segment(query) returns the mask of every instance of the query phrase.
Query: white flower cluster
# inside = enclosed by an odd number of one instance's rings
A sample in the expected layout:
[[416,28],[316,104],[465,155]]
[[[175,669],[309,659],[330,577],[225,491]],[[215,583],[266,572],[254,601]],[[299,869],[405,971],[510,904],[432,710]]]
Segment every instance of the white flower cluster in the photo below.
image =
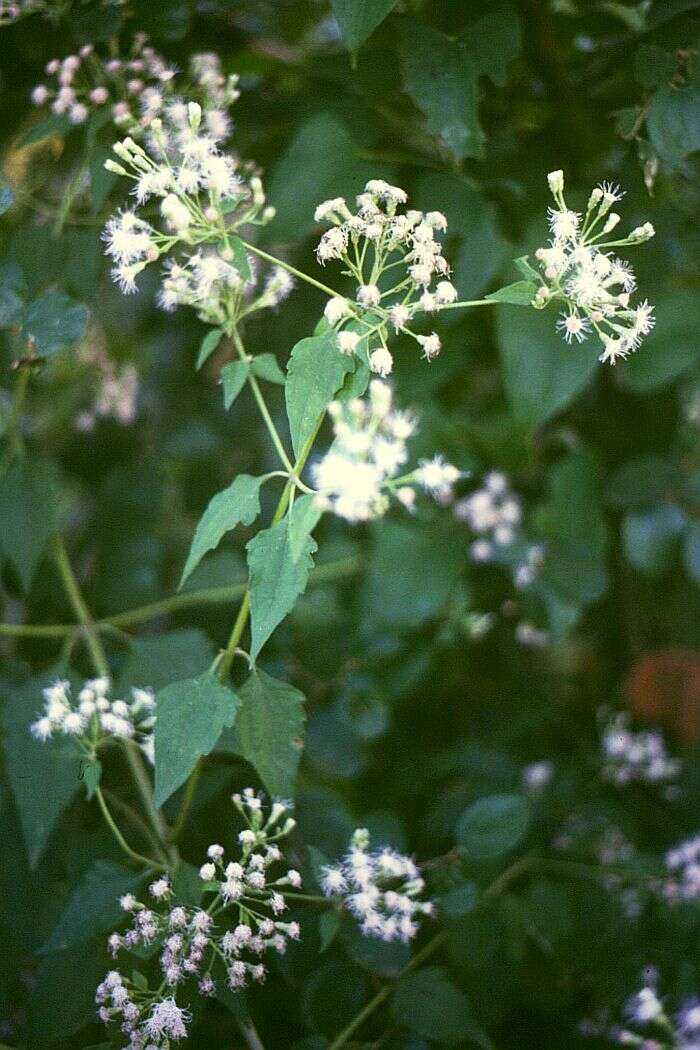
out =
[[321,886],[327,896],[339,900],[360,922],[363,934],[387,941],[410,941],[418,932],[420,915],[430,916],[435,911],[432,903],[418,899],[426,886],[413,859],[386,847],[369,852],[370,840],[366,829],[356,829],[348,851],[339,864],[323,868]]
[[241,851],[235,861],[226,862],[224,846],[212,843],[200,871],[204,892],[209,898],[206,908],[187,906],[176,901],[168,877],[160,877],[149,886],[150,902],[142,903],[129,893],[120,898],[120,907],[134,919],[125,934],[112,933],[108,942],[112,954],[155,945],[159,949],[162,982],[155,992],[113,970],[98,987],[96,995],[100,1019],[106,1023],[120,1022],[122,1031],[130,1038],[127,1050],[169,1046],[168,1039],[184,1038],[189,1014],[176,1003],[176,989],[193,981],[200,995],[214,995],[217,980],[224,978],[230,990],[239,990],[251,982],[264,982],[268,972],[261,958],[267,951],[284,953],[290,940],[300,939],[300,924],[278,918],[287,908],[284,891],[301,886],[301,876],[294,869],[272,878],[269,870],[284,859],[276,841],[290,833],[295,824],[284,804],[275,801],[267,812],[260,797],[250,788],[241,793],[232,798],[247,827],[237,835]]
[[[146,34],[139,33],[134,36],[129,55],[122,58],[100,55],[91,44],[84,45],[77,53],[49,61],[45,68],[49,80],[34,87],[31,94],[32,102],[38,107],[48,105],[54,114],[67,114],[72,124],[83,124],[93,111],[109,107],[112,119],[117,126],[138,137],[168,107],[183,104],[176,92],[177,70],[150,46]],[[226,138],[230,133],[230,121],[226,110],[239,96],[236,76],[227,78],[222,74],[218,55],[206,53],[191,55],[188,74],[178,86],[187,91],[188,97],[202,103],[205,124],[215,134]]]
[[663,895],[668,902],[687,901],[700,899],[700,833],[670,850],[666,853],[665,862],[670,876],[663,884]]
[[[418,343],[426,359],[431,360],[440,352],[441,344],[437,334],[416,334],[408,325],[420,313],[434,313],[455,303],[458,298],[457,290],[447,279],[450,269],[435,234],[446,231],[447,222],[443,214],[436,211],[426,213],[416,210],[399,211],[399,206],[407,203],[406,191],[374,178],[356,198],[357,211],[354,215],[343,198],[335,198],[322,202],[315,211],[315,220],[334,224],[322,236],[317,248],[317,257],[320,264],[339,259],[357,283],[356,303],[339,296],[330,300],[324,312],[329,323],[337,328],[339,346],[345,353],[362,352],[373,371],[381,376],[387,376],[393,369],[393,357],[387,346],[390,330],[406,333]],[[360,322],[345,328],[346,322]]]
[[70,682],[58,681],[43,690],[44,712],[29,728],[34,739],[44,742],[61,735],[74,738],[92,754],[107,738],[114,737],[137,742],[146,756],[153,762],[153,734],[156,716],[156,701],[150,689],[132,688],[130,700],[110,698],[111,682],[107,677],[86,680],[73,703]]
[[644,976],[645,982],[641,989],[627,1000],[624,1007],[625,1023],[610,1026],[607,1022],[586,1022],[580,1027],[583,1034],[599,1038],[607,1038],[618,1045],[636,1047],[642,1050],[700,1050],[700,1000],[696,995],[686,999],[675,1013],[668,1011],[658,993],[656,985],[656,971],[648,967]]
[[92,343],[82,343],[77,350],[77,356],[79,360],[95,368],[98,376],[98,387],[94,401],[91,407],[80,412],[75,421],[76,429],[86,432],[93,430],[98,419],[103,418],[112,418],[122,425],[132,424],[136,416],[139,385],[138,371],[131,363],[118,367],[103,347]]
[[[492,471],[484,477],[483,485],[455,504],[454,511],[457,518],[466,523],[477,536],[471,545],[470,552],[474,562],[491,562],[507,548],[513,547],[521,538],[522,507],[520,500],[511,489],[508,477],[499,471]],[[532,584],[544,553],[539,545],[528,546],[513,568],[513,582],[519,590]]]
[[668,755],[663,735],[659,730],[643,731],[632,731],[629,727],[629,719],[626,713],[622,712],[614,716],[604,727],[600,738],[604,761],[602,778],[619,786],[635,781],[659,785],[674,781],[680,774],[681,763]]
[[630,263],[617,257],[611,249],[643,243],[655,235],[653,227],[648,221],[621,239],[606,239],[618,225],[621,216],[610,209],[623,197],[618,187],[604,181],[591,192],[584,215],[567,208],[563,194],[564,180],[562,170],[549,173],[548,182],[557,207],[549,209],[549,222],[552,238],[548,246],[534,252],[544,279],[532,304],[541,309],[551,302],[564,303],[565,310],[557,324],[566,342],[583,342],[594,329],[605,347],[598,360],[612,364],[636,350],[654,324],[653,309],[646,300],[635,307],[630,306],[630,297],[637,284]]
[[[232,235],[242,225],[267,223],[275,211],[267,206],[261,179],[248,167],[220,150],[220,135],[204,126],[200,104],[179,102],[167,107],[164,119],[156,118],[150,124],[144,148],[130,136],[113,146],[120,162],[106,161],[107,168],[133,180],[136,207],[113,216],[105,230],[106,251],[114,261],[113,277],[125,293],[136,291],[135,279],[146,266],[176,248],[182,256],[167,262],[159,301],[168,311],[179,305],[194,306],[203,320],[220,325],[226,317],[238,317],[255,309],[279,303],[291,291],[292,283],[286,272],[277,268],[269,275],[255,301],[251,302],[257,272],[240,241]],[[143,217],[140,208],[158,201],[161,221],[158,226]]]
[[318,490],[316,500],[320,506],[351,522],[365,521],[384,515],[390,504],[390,496],[394,495],[408,509],[412,509],[415,501],[415,483],[439,499],[451,490],[451,486],[460,478],[460,472],[439,457],[422,463],[415,471],[397,478],[400,469],[408,460],[407,441],[415,431],[416,423],[410,414],[392,408],[392,389],[386,382],[376,379],[370,382],[368,399],[357,398],[345,404],[336,401],[327,406],[333,425],[335,440],[329,451],[312,469],[312,479]]

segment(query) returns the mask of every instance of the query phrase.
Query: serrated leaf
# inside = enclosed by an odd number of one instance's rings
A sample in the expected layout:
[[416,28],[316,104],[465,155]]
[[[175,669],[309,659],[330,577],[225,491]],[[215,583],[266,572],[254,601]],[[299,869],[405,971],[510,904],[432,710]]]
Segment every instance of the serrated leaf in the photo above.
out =
[[47,356],[65,349],[83,338],[87,326],[88,316],[87,307],[76,302],[61,292],[50,291],[44,294],[28,305],[25,315],[21,335],[23,339],[34,346],[40,355]]
[[241,474],[236,477],[232,484],[212,498],[198,524],[181,578],[180,587],[184,583],[206,553],[216,547],[226,533],[240,524],[250,525],[260,513],[260,487],[267,478]]
[[296,499],[287,517],[289,533],[289,543],[292,557],[295,561],[302,557],[308,538],[316,526],[323,512],[317,503],[315,495],[311,494],[306,494],[300,498]]
[[207,673],[197,678],[171,683],[157,694],[158,715],[155,730],[155,804],[160,807],[187,779],[200,757],[208,754],[215,745],[224,727],[233,726],[240,703],[238,696]]
[[480,158],[483,154],[485,138],[478,119],[478,66],[464,45],[425,23],[407,19],[402,22],[401,43],[401,56],[404,88],[415,104],[425,115],[427,129],[439,139],[457,161],[468,157]]
[[277,680],[257,668],[240,689],[241,706],[235,727],[236,747],[237,753],[252,764],[271,796],[288,799],[293,797],[295,780],[303,744],[305,716],[304,711],[305,696],[286,682]]
[[243,388],[250,372],[250,365],[248,361],[238,360],[230,362],[223,367],[221,373],[224,391],[224,406],[227,411],[229,409]]
[[503,287],[487,295],[486,298],[490,300],[524,306],[530,306],[535,296],[538,287],[531,281],[518,281]]
[[75,796],[80,784],[80,754],[74,742],[61,738],[45,743],[35,740],[30,733],[29,726],[41,713],[43,688],[64,675],[64,668],[58,667],[13,689],[5,699],[3,715],[5,761],[26,844],[30,865],[35,865],[60,817]]
[[250,368],[253,374],[257,377],[279,385],[284,385],[286,377],[274,355],[270,353],[265,353],[254,356],[250,362]]
[[338,348],[335,333],[331,330],[323,334],[303,339],[294,346],[289,359],[285,393],[287,411],[294,453],[298,457],[307,441],[314,432],[324,411],[343,384],[346,374],[354,370],[355,364],[352,356],[343,354]]
[[201,343],[199,352],[195,367],[198,371],[214,352],[218,346],[225,333],[222,329],[217,328],[207,333],[204,337]]
[[332,10],[341,32],[342,38],[349,51],[356,52],[393,9],[396,4],[396,0],[332,0]]
[[313,566],[312,556],[318,548],[312,537],[307,536],[297,557],[293,556],[289,529],[285,519],[258,533],[247,545],[250,581],[251,625],[251,656],[255,660],[270,635],[291,610],[300,594],[305,590],[309,573]]
[[21,458],[13,461],[4,474],[0,475],[0,516],[3,526],[0,536],[0,548],[11,561],[16,569],[25,592],[29,590],[36,570],[50,539],[57,527],[55,515],[57,486],[55,469],[50,462],[38,459]]
[[49,939],[41,950],[45,953],[59,951],[85,942],[113,928],[123,916],[118,899],[121,895],[134,891],[144,879],[143,873],[136,874],[131,870],[110,861],[97,860],[79,882],[68,901]]
[[516,311],[504,306],[499,308],[496,321],[506,389],[516,420],[530,429],[536,429],[568,405],[585,387],[598,366],[596,349],[586,344],[574,347],[566,345],[555,328],[555,317],[550,311]]
[[528,830],[529,822],[529,807],[526,799],[517,795],[488,796],[479,800],[464,811],[458,822],[456,830],[456,840],[469,860],[484,860],[499,856],[512,850],[522,839]]

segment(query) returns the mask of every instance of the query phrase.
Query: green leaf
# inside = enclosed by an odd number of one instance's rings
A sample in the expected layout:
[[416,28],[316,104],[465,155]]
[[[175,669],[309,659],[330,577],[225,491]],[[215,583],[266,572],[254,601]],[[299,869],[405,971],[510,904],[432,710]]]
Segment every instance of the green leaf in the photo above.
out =
[[647,336],[639,350],[626,361],[620,373],[625,386],[638,393],[652,392],[672,382],[691,368],[699,359],[697,332],[700,321],[700,307],[697,294],[693,292],[683,292],[661,301],[656,308],[657,322],[654,331]]
[[306,494],[300,498],[296,499],[287,517],[289,533],[289,545],[292,558],[296,561],[302,557],[309,536],[313,531],[321,517],[323,512],[317,504],[315,496],[311,494]]
[[232,264],[236,269],[244,282],[249,282],[253,278],[247,251],[243,242],[239,236],[229,234],[229,245],[233,252],[233,259]]
[[187,779],[200,757],[209,754],[219,738],[224,727],[233,726],[240,703],[238,696],[206,672],[198,678],[173,683],[157,693],[157,717],[155,731],[155,804],[160,807]]
[[456,828],[456,839],[468,860],[487,860],[508,853],[518,845],[527,832],[529,823],[529,811],[527,799],[516,795],[488,796],[479,800],[462,813]]
[[341,923],[341,914],[336,910],[323,912],[319,919],[319,930],[321,945],[320,951],[323,952],[329,948],[335,939],[340,929]]
[[25,146],[33,144],[54,136],[64,137],[76,127],[71,122],[69,115],[65,114],[52,114],[32,125],[28,133],[21,144]]
[[123,894],[134,891],[144,879],[144,874],[138,874],[110,861],[98,860],[85,874],[71,895],[49,939],[41,950],[45,953],[63,950],[85,942],[113,928],[124,917],[118,899]]
[[31,1047],[47,1047],[57,1042],[65,1041],[87,1025],[94,1024],[95,1016],[94,990],[109,968],[114,965],[101,937],[99,941],[81,945],[44,956],[39,967],[35,970],[37,983],[31,997]]
[[678,67],[677,62],[673,54],[669,51],[656,45],[642,44],[637,51],[634,62],[636,79],[641,86],[648,90],[652,90],[670,81],[675,74]]
[[15,688],[4,704],[3,725],[5,733],[4,746],[6,767],[23,832],[30,864],[34,866],[41,855],[51,834],[63,812],[73,799],[80,785],[80,754],[74,743],[59,737],[54,741],[42,743],[31,737],[29,727],[42,711],[42,689],[64,674],[64,668],[57,667]]
[[284,385],[286,377],[274,355],[270,353],[265,353],[254,356],[250,362],[250,368],[253,374],[257,377],[279,385]]
[[481,75],[489,77],[495,85],[502,87],[507,84],[509,64],[520,54],[522,47],[522,27],[520,15],[509,2],[501,2],[489,7],[488,11],[471,24],[460,36],[460,40],[473,59]]
[[223,536],[239,524],[250,525],[260,513],[260,488],[266,478],[242,474],[236,477],[232,484],[212,498],[198,524],[181,578],[180,588],[207,552],[217,547]]
[[479,899],[477,885],[472,882],[465,882],[449,890],[438,899],[439,913],[450,918],[457,918],[469,913],[476,907]]
[[528,262],[528,256],[522,256],[513,260],[513,265],[527,281],[533,281],[541,283],[541,278],[536,269]]
[[342,37],[349,51],[355,53],[388,15],[396,4],[396,0],[332,0],[332,10],[341,32]]
[[408,974],[399,979],[391,1002],[391,1014],[396,1024],[408,1028],[422,1036],[438,1042],[450,1044],[462,1043],[471,1024],[469,1003],[464,994],[442,968],[430,967]]
[[402,23],[401,40],[400,44],[404,89],[425,116],[427,129],[438,138],[450,154],[458,161],[467,157],[482,158],[484,151],[484,136],[478,121],[478,66],[465,46],[426,24],[405,18]]
[[652,96],[647,115],[647,129],[651,143],[661,158],[672,168],[679,167],[688,155],[700,150],[700,87],[692,84],[682,87],[667,85],[661,87]]
[[312,555],[318,548],[312,537],[307,536],[297,557],[294,557],[290,540],[290,530],[286,521],[282,520],[268,529],[260,531],[247,545],[250,580],[251,628],[251,656],[255,660],[268,638],[293,607],[299,595],[305,590],[309,573],[313,565]]
[[[274,220],[269,227],[269,237],[282,242],[303,237],[315,228],[314,211],[318,203],[324,199],[339,196],[354,197],[368,179],[375,177],[392,178],[395,170],[388,165],[365,159],[362,155],[364,147],[359,145],[338,117],[330,113],[319,113],[310,118],[299,128],[287,149],[273,169],[269,197],[275,202],[276,212]],[[313,157],[313,164],[309,164],[309,157]]]
[[36,570],[51,537],[56,530],[57,474],[52,464],[46,460],[21,458],[13,461],[0,479],[0,516],[3,526],[0,536],[0,548],[13,564],[16,569],[25,593],[29,590]]
[[700,585],[700,524],[693,522],[689,526],[684,538],[683,553],[685,567],[691,579]]
[[136,638],[131,643],[128,655],[119,678],[119,691],[124,692],[133,687],[147,687],[157,690],[176,680],[194,677],[213,660],[214,654],[212,643],[202,630],[190,628],[182,628],[161,634]]
[[235,729],[236,751],[254,767],[266,789],[273,796],[286,799],[293,798],[295,780],[303,744],[305,716],[304,711],[305,696],[286,682],[277,680],[257,668],[240,689],[241,706]]
[[676,493],[680,491],[682,486],[682,477],[677,464],[656,456],[646,456],[629,461],[614,472],[607,485],[607,500],[613,506],[619,508],[651,506],[660,503],[665,503]]
[[624,550],[627,558],[632,565],[641,571],[653,575],[661,575],[670,568],[678,539],[686,527],[687,519],[684,513],[678,507],[668,504],[645,513],[632,513],[625,516],[622,525],[622,534]]
[[203,338],[196,363],[196,369],[199,370],[214,352],[218,346],[225,333],[222,329],[217,328],[208,332]]
[[331,330],[322,335],[305,338],[295,344],[290,355],[285,392],[286,405],[294,453],[297,458],[308,440],[316,429],[323,412],[341,387],[346,374],[354,370],[355,364],[352,355],[345,355],[338,349],[335,333]]
[[501,288],[487,295],[487,299],[516,305],[531,306],[537,290],[537,286],[532,281],[518,281]]
[[15,196],[14,192],[10,186],[6,184],[0,184],[0,215],[4,214],[13,204],[15,200]]
[[496,320],[500,348],[503,361],[505,386],[516,420],[531,430],[535,430],[571,403],[587,384],[598,366],[598,350],[587,343],[574,347],[566,345],[555,328],[555,318],[551,312],[513,310],[505,306],[499,308]]
[[82,780],[85,786],[88,800],[92,798],[101,781],[102,773],[102,764],[98,758],[81,761],[80,774]]
[[86,330],[88,318],[88,308],[76,302],[61,292],[49,291],[31,303],[27,308],[21,334],[23,339],[35,346],[38,353],[44,357],[63,350],[82,339]]
[[229,409],[243,388],[250,372],[250,365],[248,361],[238,360],[229,363],[224,366],[221,372],[224,390],[224,405],[226,410]]

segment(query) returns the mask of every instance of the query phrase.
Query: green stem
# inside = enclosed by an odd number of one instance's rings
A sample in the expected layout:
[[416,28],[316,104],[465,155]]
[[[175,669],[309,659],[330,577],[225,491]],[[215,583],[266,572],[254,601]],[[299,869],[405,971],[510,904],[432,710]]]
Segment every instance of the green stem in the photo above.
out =
[[108,808],[102,792],[99,786],[95,790],[95,796],[97,800],[103,816],[115,839],[125,854],[132,860],[145,867],[165,870],[165,866],[159,862],[146,857],[132,849],[128,844],[115,822]]
[[250,1018],[244,1020],[237,1017],[237,1022],[244,1038],[250,1050],[266,1050],[262,1042],[255,1026]]
[[105,787],[102,792],[106,800],[114,807],[120,810],[125,816],[141,833],[157,853],[162,861],[166,864],[168,859],[162,848],[162,846],[149,825],[141,815],[118,795]]
[[246,589],[224,653],[218,668],[220,682],[225,682],[229,676],[232,664],[246,625],[250,609],[250,590]]
[[315,287],[323,292],[327,295],[334,298],[340,294],[335,290],[301,271],[252,244],[242,241],[245,248],[277,266],[279,266],[299,279]]
[[437,312],[442,312],[446,310],[473,307],[484,305],[493,305],[499,302],[499,300],[493,299],[480,299],[482,300],[463,301],[459,301],[452,303],[440,305]]
[[[275,448],[285,469],[291,473],[293,470],[293,466],[287,455],[269,411],[260,387],[254,374],[249,370],[247,379]],[[246,352],[236,324],[230,326],[229,334],[241,361],[248,362],[250,359]]]

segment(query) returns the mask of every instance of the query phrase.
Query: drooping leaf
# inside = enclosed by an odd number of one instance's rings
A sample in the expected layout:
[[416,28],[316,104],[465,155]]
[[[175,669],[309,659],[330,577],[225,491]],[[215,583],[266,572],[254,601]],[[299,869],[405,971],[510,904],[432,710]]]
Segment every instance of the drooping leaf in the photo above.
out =
[[598,351],[587,343],[577,346],[567,346],[555,328],[555,318],[551,311],[519,310],[499,306],[496,322],[504,370],[505,386],[517,420],[530,429],[536,429],[568,405],[586,385],[598,366]]
[[241,706],[235,727],[235,748],[237,753],[254,767],[265,787],[274,797],[293,798],[295,780],[303,744],[305,716],[304,711],[305,696],[287,683],[274,678],[257,668],[239,690]]
[[65,676],[63,667],[57,667],[17,687],[3,697],[3,725],[5,733],[4,746],[6,766],[23,832],[30,864],[36,864],[62,814],[74,797],[80,786],[80,754],[74,742],[61,737],[49,742],[39,742],[31,736],[29,728],[42,711],[42,688]]
[[57,474],[53,464],[44,460],[24,457],[13,461],[0,477],[0,516],[3,526],[0,536],[0,548],[13,564],[17,571],[24,590],[28,591],[40,560],[56,528]]
[[199,370],[214,352],[218,346],[225,333],[222,329],[216,328],[207,333],[203,338],[196,363],[196,369]]
[[437,137],[456,160],[461,160],[468,156],[478,158],[483,155],[484,137],[478,118],[478,85],[479,67],[463,44],[422,22],[405,19],[401,27],[401,54],[404,88],[415,104],[425,114],[427,129]]
[[113,928],[123,916],[118,899],[121,895],[134,891],[144,879],[144,875],[137,873],[111,861],[97,860],[85,874],[71,895],[51,935],[43,948],[43,952],[54,952],[83,943]]
[[346,374],[353,371],[355,366],[352,356],[343,354],[338,348],[335,333],[329,330],[324,334],[303,339],[294,346],[289,359],[285,395],[287,411],[294,453],[298,457],[307,441],[315,431],[323,412],[342,385]]
[[65,349],[83,338],[87,326],[88,316],[87,307],[76,302],[61,292],[49,291],[30,303],[26,311],[22,328],[22,338],[35,347],[39,355],[47,356]]
[[232,484],[212,498],[198,524],[179,585],[183,584],[208,551],[216,548],[224,535],[240,524],[251,525],[260,512],[260,488],[265,480],[264,476],[259,477],[243,474],[237,476]]
[[300,594],[305,590],[309,573],[313,566],[312,556],[318,547],[315,541],[307,535],[298,556],[294,557],[288,524],[284,519],[275,525],[258,533],[247,545],[250,580],[251,624],[251,655],[255,660],[263,646],[274,630],[291,610]]
[[285,375],[274,355],[270,353],[263,353],[254,356],[250,362],[250,368],[253,374],[257,377],[278,385],[284,385],[286,380]]
[[518,281],[501,288],[487,295],[486,298],[492,300],[517,305],[530,306],[535,296],[538,287],[532,282],[528,281]]
[[444,1044],[462,1043],[472,1023],[468,999],[442,968],[430,967],[408,974],[398,981],[391,1003],[391,1011],[394,1022],[423,1036]]
[[486,860],[510,852],[520,842],[527,832],[529,823],[529,807],[526,799],[516,795],[488,796],[479,800],[471,806],[461,815],[456,828],[456,839],[463,850],[466,857],[471,860]]
[[224,727],[233,726],[240,703],[238,696],[231,690],[220,683],[211,675],[206,673],[197,678],[171,683],[157,694],[157,706],[158,714],[155,731],[155,802],[158,807],[186,780],[200,757],[208,754],[215,745]]
[[211,641],[202,630],[191,628],[182,628],[156,635],[139,637],[133,640],[118,682],[120,692],[125,692],[133,686],[157,690],[176,680],[196,677],[202,669],[210,664],[214,656],[214,650]]
[[221,373],[224,391],[224,406],[227,411],[234,402],[243,388],[250,372],[250,366],[248,361],[238,360],[227,363],[222,369]]
[[341,31],[342,38],[350,52],[356,52],[391,11],[396,4],[396,0],[332,0],[332,10]]

